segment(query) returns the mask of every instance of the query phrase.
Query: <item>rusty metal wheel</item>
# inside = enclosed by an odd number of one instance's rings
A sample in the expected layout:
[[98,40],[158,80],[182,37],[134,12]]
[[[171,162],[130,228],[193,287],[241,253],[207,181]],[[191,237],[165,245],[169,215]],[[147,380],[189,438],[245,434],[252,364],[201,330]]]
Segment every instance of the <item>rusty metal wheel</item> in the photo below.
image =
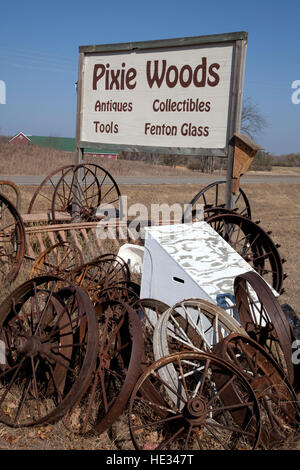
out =
[[160,317],[164,312],[170,308],[170,306],[163,302],[159,300],[150,298],[144,298],[142,299],[138,299],[136,303],[133,306],[137,311],[140,319],[145,326],[151,328],[154,332],[154,329]]
[[[262,428],[261,440],[265,448],[268,448],[281,445],[289,439],[294,438],[299,428],[300,423],[299,404],[298,399],[291,385],[282,371],[274,359],[257,343],[247,336],[236,334],[231,334],[222,340],[214,347],[213,352],[225,360],[232,362],[235,366],[240,368],[246,376],[252,387],[260,405]],[[228,395],[234,396],[235,392],[234,387],[228,386]]]
[[[249,383],[240,371],[229,363],[210,353],[196,352],[184,352],[168,356],[157,361],[146,369],[137,382],[132,393],[129,405],[129,423],[132,440],[137,450],[209,450],[251,450],[257,448],[260,435],[260,415],[258,402]],[[160,402],[143,397],[143,386],[150,383],[160,397]],[[238,393],[230,405],[224,405],[223,396],[227,388],[232,383]],[[178,380],[169,383],[164,380],[163,369],[171,365]],[[243,423],[237,423],[234,419],[234,414],[237,409],[243,410],[245,419]],[[217,386],[215,377],[220,375],[226,376],[226,380],[221,387]]]
[[97,363],[89,389],[68,418],[69,423],[73,424],[73,430],[82,433],[96,433],[100,434],[110,427],[117,418],[123,413],[135,384],[141,372],[140,365],[143,354],[143,336],[140,321],[134,309],[123,302],[113,302],[103,313],[97,315],[99,330],[99,346]]
[[[153,337],[153,353],[156,361],[172,353],[188,351],[195,352],[211,352],[214,345],[232,332],[246,333],[239,323],[224,310],[218,306],[202,299],[188,299],[177,303],[162,314],[155,326]],[[168,383],[172,383],[176,387],[176,373],[171,363],[162,369],[163,377]]]
[[108,171],[98,165],[92,164],[81,164],[71,168],[64,174],[61,177],[55,188],[52,201],[52,221],[58,221],[60,213],[66,213],[70,215],[72,220],[93,221],[105,216],[107,211],[110,216],[114,218],[118,217],[122,218],[122,201],[120,191],[116,182]]
[[18,287],[0,306],[1,349],[0,380],[0,421],[12,427],[28,426],[58,420],[79,399],[88,386],[96,362],[98,347],[97,321],[93,305],[85,291],[55,276],[41,276],[26,282]]
[[292,307],[288,304],[281,304],[281,308],[285,315],[289,323],[291,334],[293,354],[292,355],[292,359],[294,371],[294,378],[293,387],[298,394],[300,391],[300,331],[300,315],[296,313]]
[[291,383],[294,381],[294,375],[292,359],[292,343],[289,323],[276,298],[264,280],[256,272],[248,272],[236,277],[234,283],[234,292],[236,301],[236,305],[242,325],[250,337],[266,349],[266,350],[282,368]]
[[279,253],[277,247],[269,236],[259,225],[248,219],[237,214],[227,212],[214,215],[206,219],[206,222],[239,253],[241,257],[247,261],[276,291],[280,293],[284,277],[282,266],[282,261]]
[[11,181],[5,180],[0,180],[0,193],[2,194],[13,203],[18,212],[21,212],[21,192],[19,186]]
[[145,298],[143,299],[138,299],[132,306],[136,311],[141,321],[143,331],[145,356],[142,360],[142,367],[143,369],[148,365],[154,361],[153,348],[153,336],[155,328],[161,315],[171,307],[163,302],[156,299]]
[[154,355],[156,360],[175,352],[188,351],[196,351],[211,352],[213,346],[226,336],[233,332],[246,333],[240,324],[224,310],[218,306],[202,299],[187,299],[177,303],[172,307],[168,309],[159,317],[154,330],[153,345]]
[[65,165],[53,171],[48,175],[43,180],[35,191],[27,209],[27,213],[31,214],[37,211],[45,211],[49,213],[49,220],[51,220],[50,214],[52,203],[53,193],[59,180],[72,168],[75,166],[73,165]]
[[84,261],[82,253],[80,249],[72,243],[67,241],[63,241],[53,245],[52,245],[41,253],[40,255],[35,261],[30,272],[29,279],[39,276],[49,274],[55,275],[59,277],[70,277],[70,271],[74,270],[77,267],[82,265]]
[[12,282],[17,276],[23,260],[25,252],[25,228],[21,216],[13,204],[0,192],[0,283],[4,281]]
[[53,223],[57,223],[61,217],[65,214],[69,216],[71,221],[92,221],[97,220],[95,216],[98,205],[99,207],[101,194],[100,185],[96,176],[90,168],[79,165],[71,167],[64,175],[62,175],[55,188],[53,195],[51,209],[51,219]]
[[135,285],[135,283],[123,281],[116,284],[108,287],[98,292],[97,297],[97,303],[96,308],[102,311],[109,306],[111,302],[120,301],[132,306],[134,304],[139,300],[138,285]]
[[94,303],[100,302],[103,297],[103,291],[110,289],[123,283],[128,283],[130,280],[130,272],[127,263],[121,258],[116,255],[107,253],[98,257],[87,263],[72,270],[71,274],[71,278],[76,285],[80,285],[86,289]]
[[[183,217],[183,221],[186,221],[192,212],[192,217],[194,221],[203,220],[202,216],[203,216],[202,208],[206,210],[213,208],[225,208],[225,199],[226,181],[217,181],[208,185],[201,189],[201,191],[196,194],[190,203],[190,207],[186,210]],[[251,210],[249,201],[244,191],[240,188],[235,200],[235,211],[239,214],[251,220]],[[200,211],[196,209],[198,205],[202,207],[199,207]],[[200,217],[198,219],[198,213]]]

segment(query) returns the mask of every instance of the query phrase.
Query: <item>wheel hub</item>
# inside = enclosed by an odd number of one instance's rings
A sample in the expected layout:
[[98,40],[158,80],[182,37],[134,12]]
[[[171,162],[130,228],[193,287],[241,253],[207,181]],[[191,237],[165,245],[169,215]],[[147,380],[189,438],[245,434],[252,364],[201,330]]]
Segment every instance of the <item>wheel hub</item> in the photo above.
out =
[[37,353],[40,347],[40,342],[37,337],[32,336],[28,338],[25,337],[21,337],[17,338],[16,343],[16,348],[18,352],[27,355],[33,355]]
[[39,353],[45,353],[49,352],[50,348],[50,344],[46,343],[42,343],[38,337],[34,336],[30,336],[29,338],[23,337],[21,337],[17,338],[16,343],[15,345],[18,352],[27,356],[33,356]]
[[207,406],[206,402],[202,399],[198,397],[196,397],[189,400],[186,406],[186,417],[188,421],[193,423],[194,424],[201,424],[205,419],[207,415]]

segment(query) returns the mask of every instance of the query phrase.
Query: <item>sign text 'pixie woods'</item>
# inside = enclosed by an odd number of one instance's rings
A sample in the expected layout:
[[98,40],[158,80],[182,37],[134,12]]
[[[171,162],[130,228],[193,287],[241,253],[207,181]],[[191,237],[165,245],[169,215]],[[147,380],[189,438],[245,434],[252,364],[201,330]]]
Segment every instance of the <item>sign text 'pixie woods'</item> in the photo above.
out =
[[216,44],[194,43],[189,47],[182,45],[180,40],[171,47],[151,47],[144,43],[142,49],[133,48],[111,48],[97,46],[82,56],[82,71],[80,93],[80,142],[117,146],[124,148],[155,147],[156,151],[164,151],[178,153],[187,147],[196,154],[198,148],[213,149],[214,154],[225,155],[228,142],[228,132],[232,109],[232,94],[234,63],[236,57],[234,40]]
[[[151,88],[156,85],[159,89],[164,81],[168,88],[175,88],[177,85],[183,88],[187,88],[192,85],[199,88],[207,85],[213,87],[218,85],[220,78],[216,71],[220,68],[220,64],[214,63],[207,67],[207,58],[203,57],[201,63],[197,65],[194,69],[188,64],[183,65],[180,69],[175,65],[168,65],[166,60],[147,61],[146,66],[146,75],[148,86]],[[94,66],[93,81],[93,90],[97,89],[99,85],[103,86],[106,90],[122,90],[127,89],[131,90],[135,89],[137,82],[137,70],[132,67],[126,69],[126,63],[123,62],[120,69],[112,69],[110,64],[98,64]]]

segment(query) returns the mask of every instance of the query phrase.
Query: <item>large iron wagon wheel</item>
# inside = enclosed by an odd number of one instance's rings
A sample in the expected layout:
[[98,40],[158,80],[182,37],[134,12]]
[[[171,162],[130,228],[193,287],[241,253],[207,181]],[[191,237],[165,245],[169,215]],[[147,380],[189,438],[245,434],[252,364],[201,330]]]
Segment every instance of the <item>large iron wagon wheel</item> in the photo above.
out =
[[59,214],[66,212],[75,220],[93,221],[105,216],[107,214],[113,217],[118,217],[122,218],[122,203],[120,191],[116,182],[108,171],[98,165],[92,164],[81,164],[71,168],[62,176],[57,184],[53,195],[52,206],[52,221],[59,220]]
[[23,260],[25,252],[25,228],[21,216],[13,204],[0,192],[0,282],[5,281],[12,282],[17,276]]
[[[255,393],[260,405],[262,424],[262,431],[261,440],[266,448],[281,445],[288,439],[292,439],[296,435],[300,422],[299,406],[297,397],[291,385],[281,369],[271,355],[268,354],[265,349],[249,337],[233,333],[222,340],[213,348],[213,353],[231,362],[242,370],[248,379]],[[234,388],[230,386],[227,392],[233,395],[235,394]]]
[[122,283],[126,283],[125,288],[130,280],[130,272],[127,263],[120,257],[114,254],[107,253],[96,258],[87,263],[77,267],[70,272],[71,278],[75,284],[83,287],[89,294],[93,302],[96,303],[102,299],[103,301],[103,291],[119,285]]
[[159,359],[172,353],[185,350],[211,352],[213,346],[226,336],[233,332],[245,333],[243,327],[228,313],[220,307],[212,303],[202,299],[188,299],[179,302],[160,315],[154,330],[153,346],[155,359]]
[[281,257],[275,244],[270,237],[259,225],[248,219],[240,215],[221,211],[223,213],[218,213],[207,218],[206,221],[215,231],[239,253],[241,257],[247,261],[276,291],[280,293],[284,277]]
[[[38,210],[39,212],[44,211],[50,213],[51,209],[53,194],[54,191],[58,182],[68,171],[74,167],[74,165],[66,165],[56,169],[47,175],[35,191],[29,204],[27,211],[28,214],[32,214],[33,212]],[[37,205],[39,207],[37,210]]]
[[[97,315],[99,335],[99,345],[97,362],[89,388],[75,408],[67,418],[66,424],[72,426],[73,431],[89,434],[96,432],[100,434],[110,427],[123,412],[128,402],[131,393],[141,371],[140,365],[143,354],[143,336],[140,322],[135,310],[126,303],[116,301],[111,303],[105,311]],[[75,427],[73,418],[74,414],[78,416]]]
[[96,308],[97,312],[103,311],[113,302],[117,301],[124,302],[131,306],[139,300],[139,295],[137,290],[140,286],[131,281],[122,281],[101,290],[97,292]]
[[[132,393],[129,405],[129,416],[130,432],[136,450],[196,450],[250,450],[258,447],[260,434],[260,415],[258,402],[250,385],[241,372],[229,363],[210,353],[196,352],[184,352],[173,354],[157,361],[149,366],[139,378]],[[237,396],[233,397],[230,404],[224,404],[223,397],[227,388],[231,383],[237,391]],[[169,383],[164,380],[163,368],[171,366],[178,380]],[[143,390],[150,383],[160,400],[153,400],[144,396]],[[219,387],[214,377],[226,376],[225,382]],[[235,420],[235,414],[237,409],[243,414],[244,420]],[[175,398],[170,400],[170,394]]]
[[269,287],[257,273],[253,272],[248,272],[236,277],[234,283],[234,293],[236,301],[236,307],[242,324],[248,335],[267,350],[268,352],[280,366],[288,377],[292,384],[294,380],[294,370],[292,362],[292,343],[290,327],[287,319],[279,303]]
[[82,265],[84,261],[81,250],[74,244],[68,241],[63,241],[52,245],[41,253],[34,262],[28,279],[47,274],[55,275],[61,277],[70,277],[70,271],[74,270],[77,267]]
[[0,306],[0,320],[2,353],[0,369],[0,421],[12,427],[28,426],[57,420],[63,416],[82,395],[88,386],[95,366],[98,348],[97,322],[94,308],[86,292],[82,289],[54,276],[41,276],[26,282],[18,287]]
[[51,207],[51,219],[53,223],[59,222],[59,219],[66,214],[74,221],[78,220],[91,221],[96,220],[96,211],[100,203],[101,197],[101,187],[94,171],[86,165],[78,165],[69,168],[60,178],[54,190]]
[[[192,215],[193,220],[197,222],[197,205],[201,205],[204,211],[213,208],[225,208],[225,199],[226,181],[221,181],[217,181],[210,184],[201,189],[194,197],[190,203],[190,207],[186,210],[183,217],[183,221],[188,220],[188,216]],[[235,212],[247,218],[251,219],[251,210],[249,201],[244,191],[240,188],[238,193],[235,199]],[[200,210],[200,214],[199,220],[202,220],[202,211]]]
[[[154,328],[153,341],[153,353],[156,361],[172,353],[188,351],[195,352],[211,352],[215,344],[228,335],[233,332],[246,333],[240,324],[224,310],[218,306],[201,299],[188,299],[179,302],[164,312],[159,318]],[[164,380],[176,386],[177,379],[175,371],[171,363],[163,368],[161,372]]]
[[150,298],[144,298],[138,300],[133,306],[137,311],[140,318],[142,322],[146,326],[150,328],[154,331],[155,326],[160,317],[164,312],[170,308],[170,306],[163,302],[159,300]]
[[138,299],[132,306],[136,311],[139,318],[140,318],[143,331],[145,356],[142,360],[142,367],[143,369],[152,362],[154,361],[153,346],[153,336],[155,328],[162,314],[170,308],[170,306],[160,300],[148,298],[144,298],[142,299]]

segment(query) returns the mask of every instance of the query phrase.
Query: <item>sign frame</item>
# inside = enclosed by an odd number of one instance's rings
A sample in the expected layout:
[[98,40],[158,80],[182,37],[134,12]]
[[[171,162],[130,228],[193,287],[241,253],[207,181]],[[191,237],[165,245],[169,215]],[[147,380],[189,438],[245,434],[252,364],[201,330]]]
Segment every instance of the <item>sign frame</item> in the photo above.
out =
[[[234,154],[234,134],[240,132],[246,52],[248,36],[246,31],[221,34],[189,37],[124,43],[106,44],[99,45],[79,46],[77,94],[76,133],[76,146],[74,164],[82,164],[85,148],[98,149],[111,152],[115,150],[133,152],[148,152],[162,154],[178,155],[223,157],[228,159],[227,172],[226,205],[229,209],[233,206],[232,197],[232,178]],[[100,53],[116,53],[178,48],[186,48],[190,46],[205,46],[231,44],[233,45],[233,54],[230,92],[229,97],[229,112],[227,126],[226,144],[224,148],[178,147],[164,147],[121,144],[110,144],[106,143],[81,141],[80,139],[83,116],[82,106],[83,98],[84,66],[84,56]]]

